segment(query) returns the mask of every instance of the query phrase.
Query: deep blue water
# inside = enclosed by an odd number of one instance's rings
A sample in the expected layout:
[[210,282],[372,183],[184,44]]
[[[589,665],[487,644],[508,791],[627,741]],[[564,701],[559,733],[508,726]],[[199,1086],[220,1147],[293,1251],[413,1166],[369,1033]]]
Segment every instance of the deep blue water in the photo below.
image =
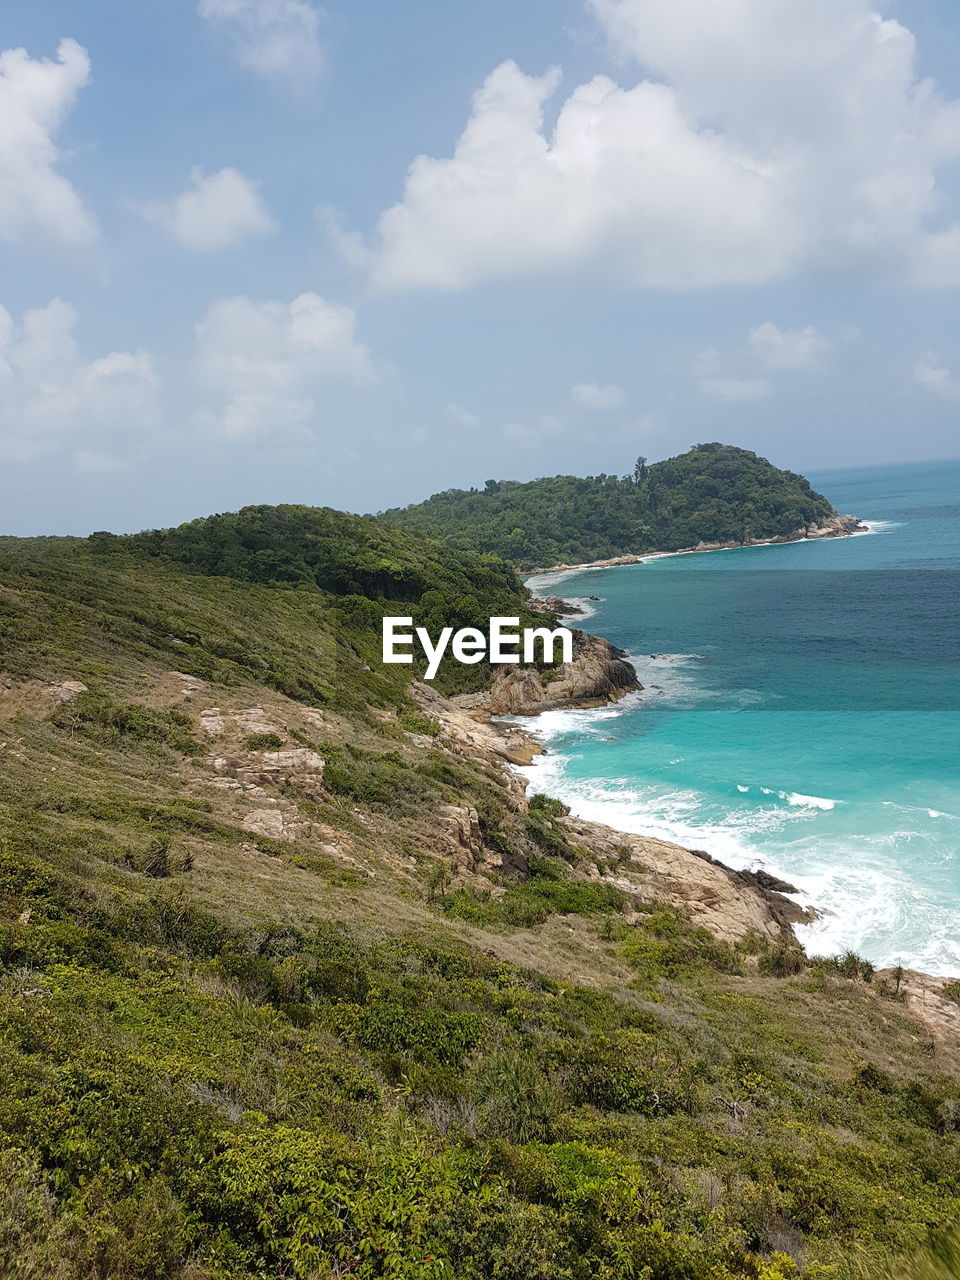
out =
[[842,512],[860,515],[872,532],[850,538],[656,559],[642,565],[530,581],[567,597],[600,596],[585,626],[628,650],[646,690],[602,711],[552,713],[530,724],[550,749],[531,784],[563,796],[579,814],[709,851],[734,866],[766,867],[789,878],[824,915],[802,933],[810,950],[827,954],[850,947],[879,964],[902,963],[932,972],[960,974],[960,461],[817,473],[810,479]]

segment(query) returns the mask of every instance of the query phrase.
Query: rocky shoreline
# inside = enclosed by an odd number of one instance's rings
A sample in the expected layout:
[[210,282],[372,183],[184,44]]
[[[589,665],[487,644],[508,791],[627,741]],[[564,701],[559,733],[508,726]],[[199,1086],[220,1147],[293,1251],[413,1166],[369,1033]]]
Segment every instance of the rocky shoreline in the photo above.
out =
[[[735,870],[705,852],[630,833],[570,815],[561,820],[566,834],[586,855],[579,873],[612,884],[642,901],[657,901],[678,907],[690,919],[724,941],[735,942],[756,934],[773,944],[802,948],[794,926],[811,923],[820,913],[816,907],[804,907],[795,900],[796,887],[764,871]],[[513,714],[532,717],[553,709],[590,709],[615,701],[643,688],[625,654],[605,639],[577,631],[573,664],[560,668],[559,678],[547,681],[535,668],[501,668],[486,693],[445,698],[425,683],[413,687],[422,708],[442,726],[440,744],[457,753],[496,767],[514,804],[526,808],[528,779],[522,773],[545,749],[524,727],[499,723],[494,717]],[[953,1049],[960,1040],[960,1005],[952,996],[952,980],[910,970],[886,969],[875,974],[874,990],[901,1003],[936,1041]],[[552,597],[545,605],[555,611],[569,603]],[[837,532],[820,536],[849,536]]]
[[[559,820],[570,840],[583,854],[578,870],[584,878],[605,882],[636,898],[638,909],[643,902],[657,901],[679,908],[695,923],[705,928],[721,940],[734,942],[756,933],[774,944],[797,944],[792,925],[809,921],[812,915],[783,894],[793,887],[755,873],[734,871],[706,855],[660,840],[624,832],[570,815]],[[544,753],[541,744],[522,727],[495,722],[485,708],[470,705],[467,698],[444,698],[429,685],[415,684],[414,693],[425,713],[442,727],[438,743],[448,750],[496,768],[513,803],[526,810],[528,780],[518,771]],[[497,855],[478,847],[472,854],[471,873],[499,872]],[[460,821],[465,831],[475,825],[467,812]]]
[[791,533],[770,539],[752,539],[742,542],[701,542],[697,545],[672,551],[633,553],[610,558],[577,564],[560,563],[554,566],[517,570],[521,577],[529,577],[593,569],[619,567],[643,563],[657,557],[694,554],[714,551],[789,544],[802,541],[815,541],[848,536],[869,531],[869,527],[856,516],[836,514],[818,523],[799,528]]
[[482,718],[499,715],[537,715],[549,710],[594,708],[619,701],[629,693],[642,690],[635,670],[624,652],[605,639],[577,630],[573,632],[573,662],[545,671],[533,667],[517,665],[498,667],[488,690],[475,694],[461,695],[454,700],[465,709],[477,713]]
[[[795,887],[763,871],[735,871],[705,852],[622,831],[570,815],[560,820],[567,835],[583,855],[578,871],[583,877],[611,884],[637,899],[637,906],[654,901],[677,907],[694,923],[708,930],[720,940],[735,943],[754,935],[771,945],[803,950],[794,927],[811,922],[819,912],[794,901]],[[441,726],[440,747],[496,768],[513,804],[526,809],[528,780],[522,773],[545,749],[523,727],[496,722],[487,710],[464,705],[465,699],[446,699],[426,684],[417,684],[413,690],[424,711]],[[881,1001],[892,1000],[900,1004],[935,1042],[953,1053],[960,1039],[960,1006],[952,994],[956,981],[911,970],[887,969],[878,971],[869,987]],[[471,845],[468,833],[478,828],[473,810],[457,815],[458,829],[471,846],[465,851],[473,874],[502,873],[499,856],[484,848],[479,833]],[[627,913],[627,924],[640,915]]]

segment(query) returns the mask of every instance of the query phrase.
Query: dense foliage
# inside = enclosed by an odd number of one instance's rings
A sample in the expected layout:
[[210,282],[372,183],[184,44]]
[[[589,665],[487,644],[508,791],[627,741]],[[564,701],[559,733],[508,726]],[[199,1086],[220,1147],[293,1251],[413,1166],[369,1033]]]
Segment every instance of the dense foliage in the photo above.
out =
[[[232,679],[242,670],[301,700],[332,704],[361,693],[363,683],[399,689],[411,675],[410,667],[384,667],[381,662],[381,623],[384,615],[408,615],[435,635],[445,626],[488,628],[490,616],[517,616],[524,626],[545,621],[528,610],[528,593],[510,567],[496,557],[448,548],[422,535],[388,528],[376,520],[316,507],[254,507],[191,522],[174,529],[124,536],[99,533],[86,540],[0,539],[0,572],[9,588],[0,594],[0,670],[45,669],[58,675],[66,658],[81,673],[90,669],[92,653],[99,651],[107,658],[134,643],[145,652],[170,654],[172,665],[196,675]],[[490,676],[487,665],[465,666],[446,657],[435,683],[443,693],[481,689]]]
[[698,445],[685,454],[648,466],[640,459],[633,474],[619,478],[610,474],[584,478],[558,476],[529,482],[487,481],[484,490],[448,490],[414,506],[384,512],[380,518],[392,525],[425,533],[454,547],[499,555],[522,567],[543,567],[563,562],[577,563],[652,550],[676,550],[707,542],[740,542],[784,536],[834,513],[831,505],[802,476],[778,469],[754,453],[730,446],[713,443]]
[[840,1259],[854,1243],[904,1248],[959,1209],[957,1084],[890,1070],[874,1057],[843,1059],[857,1019],[865,1040],[882,1033],[858,984],[820,976],[768,981],[768,992],[741,978],[749,958],[692,929],[674,912],[651,908],[640,926],[604,929],[605,950],[634,969],[635,979],[620,996],[558,982],[443,938],[407,939],[342,925],[238,927],[192,903],[184,884],[106,900],[76,875],[77,844],[66,857],[47,818],[29,827],[24,800],[12,805],[1,854],[5,883],[0,941],[0,1136],[0,1261],[4,1275],[65,1280],[393,1277],[397,1280],[776,1280],[844,1274]]
[[395,602],[420,602],[426,593],[437,592],[454,598],[471,596],[479,607],[521,604],[525,594],[507,565],[491,556],[456,552],[419,535],[391,529],[371,517],[356,516],[326,508],[284,505],[247,507],[238,512],[201,518],[169,530],[151,531],[120,538],[107,534],[94,534],[89,542],[99,551],[121,550],[127,553],[171,560],[197,572],[260,583],[311,584],[335,596],[353,595]]

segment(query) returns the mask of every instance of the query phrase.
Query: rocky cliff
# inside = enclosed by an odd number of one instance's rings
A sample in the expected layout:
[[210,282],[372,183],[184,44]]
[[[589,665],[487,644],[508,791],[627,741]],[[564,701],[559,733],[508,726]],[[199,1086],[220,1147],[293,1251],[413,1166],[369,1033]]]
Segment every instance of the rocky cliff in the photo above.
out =
[[612,645],[607,639],[574,630],[573,661],[546,672],[527,666],[510,666],[497,669],[489,689],[477,694],[464,695],[455,700],[466,710],[491,715],[533,715],[556,709],[599,706],[622,699],[629,693],[642,688],[625,652]]

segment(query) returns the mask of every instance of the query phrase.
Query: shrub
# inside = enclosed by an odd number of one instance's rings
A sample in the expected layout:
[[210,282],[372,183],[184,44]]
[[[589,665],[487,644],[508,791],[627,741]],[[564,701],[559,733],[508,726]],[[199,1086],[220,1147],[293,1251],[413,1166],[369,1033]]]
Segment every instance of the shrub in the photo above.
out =
[[36,915],[49,919],[60,918],[72,896],[71,887],[67,879],[46,861],[8,843],[0,842],[0,907],[5,907],[8,914],[18,915],[25,909]]
[[875,973],[875,965],[849,950],[840,956],[830,957],[815,957],[809,963],[814,972],[823,975],[836,975],[852,981],[871,982]]
[[802,948],[794,944],[784,942],[768,946],[760,952],[758,959],[758,968],[761,973],[780,978],[797,975],[805,969],[807,962]]
[[543,813],[549,817],[556,818],[567,817],[570,812],[569,807],[559,800],[541,793],[537,793],[529,798],[529,808],[534,811]]
[[191,722],[188,716],[175,710],[159,711],[136,704],[117,704],[105,695],[89,691],[80,694],[73,702],[60,706],[50,719],[57,726],[89,737],[105,745],[165,745],[192,757],[203,754],[204,748],[191,734]]
[[503,1046],[481,1057],[469,1083],[469,1092],[479,1105],[479,1124],[485,1135],[518,1143],[547,1142],[553,1139],[564,1101],[561,1092],[536,1056],[515,1046]]
[[180,894],[166,896],[159,893],[148,900],[135,903],[119,913],[114,924],[115,930],[123,936],[135,941],[180,950],[197,957],[215,957],[231,937],[231,932],[214,916]]
[[350,1026],[352,1034],[362,1048],[420,1062],[456,1066],[472,1051],[480,1036],[483,1024],[481,1015],[471,1012],[424,1011],[404,1006],[388,998],[370,1002],[356,1014]]
[[706,930],[692,925],[675,907],[660,907],[650,913],[637,924],[621,945],[620,952],[636,971],[640,982],[652,983],[664,977],[674,977],[699,970],[711,970],[728,973],[739,973],[741,966],[735,948],[729,943],[720,942]]
[[324,786],[331,792],[372,808],[394,810],[408,810],[437,801],[442,794],[439,788],[397,753],[377,753],[349,746],[328,749],[325,754]]
[[398,718],[399,725],[408,732],[430,737],[438,737],[441,731],[441,725],[436,721],[413,711],[405,710],[399,713]]
[[954,1280],[960,1273],[960,1229],[954,1228],[933,1233],[926,1242],[907,1252],[893,1254],[888,1252],[882,1258],[859,1246],[843,1272],[844,1280]]

